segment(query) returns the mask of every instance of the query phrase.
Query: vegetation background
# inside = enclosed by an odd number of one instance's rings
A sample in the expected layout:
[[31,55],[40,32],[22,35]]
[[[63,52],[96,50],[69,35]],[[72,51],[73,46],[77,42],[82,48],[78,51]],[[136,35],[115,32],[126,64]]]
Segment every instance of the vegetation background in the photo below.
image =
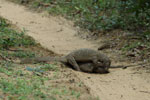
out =
[[[133,56],[135,56],[135,53],[139,55],[143,61],[143,59],[149,59],[150,55],[150,0],[10,0],[30,7],[37,8],[48,11],[50,14],[57,15],[61,15],[69,19],[73,19],[75,21],[75,25],[79,26],[84,29],[86,29],[93,33],[97,35],[101,34],[105,35],[107,32],[110,36],[114,35],[117,40],[119,38],[114,34],[114,30],[119,30],[119,34],[123,36],[123,32],[129,33],[126,37],[122,37],[126,41],[118,48],[126,52],[134,52]],[[73,100],[79,100],[80,96],[85,92],[85,90],[81,93],[74,89],[70,89],[63,86],[59,87],[60,86],[53,86],[53,83],[50,87],[45,87],[44,82],[49,82],[48,80],[52,81],[61,78],[57,76],[63,76],[55,65],[57,64],[40,64],[36,66],[41,66],[44,68],[39,67],[38,69],[35,69],[30,66],[26,68],[19,65],[13,63],[13,61],[19,59],[17,58],[34,57],[39,54],[35,52],[31,52],[34,50],[30,47],[40,48],[38,46],[32,38],[24,35],[24,31],[15,31],[9,23],[4,18],[0,18],[0,75],[4,77],[0,77],[0,93],[3,92],[4,97],[0,97],[1,98],[11,100],[26,100],[29,98],[33,98],[36,100],[50,100],[47,98],[51,98],[51,100],[55,100],[59,98],[61,100],[67,96],[69,98],[73,98]],[[44,74],[43,75],[43,71],[53,71],[51,76],[49,77]],[[81,82],[77,82],[76,88],[83,86]],[[48,95],[47,91],[51,91]],[[27,72],[26,70],[30,71],[32,72]],[[52,51],[50,54],[53,55]],[[122,39],[119,40],[122,41]]]
[[[38,8],[43,10],[47,10],[50,14],[57,15],[61,15],[69,19],[73,19],[75,21],[75,25],[79,26],[84,29],[89,30],[90,30],[91,34],[93,34],[97,36],[103,34],[109,34],[109,36],[113,36],[114,37],[114,41],[118,39],[120,37],[117,37],[116,33],[123,37],[119,39],[121,40],[117,43],[119,48],[120,49],[126,52],[132,52],[132,54],[128,54],[134,56],[135,56],[135,52],[141,59],[149,58],[150,54],[149,55],[150,47],[150,1],[148,0],[12,0],[14,1],[23,4],[27,6],[33,7],[37,9]],[[126,33],[125,37],[120,35],[125,35],[122,33]],[[126,40],[122,41],[124,39]]]
[[0,18],[0,99],[3,100],[29,100],[27,99],[34,100],[64,100],[68,99],[77,100],[83,100],[82,96],[83,97],[85,97],[91,100],[98,100],[98,98],[92,98],[92,97],[87,90],[88,89],[84,86],[80,80],[74,78],[74,74],[70,71],[64,73],[65,69],[59,64],[55,63],[44,63],[30,64],[24,65],[19,63],[19,59],[24,58],[31,58],[37,56],[43,56],[50,55],[52,56],[57,55],[51,51],[43,49],[40,45],[35,42],[31,37],[24,35],[25,31],[19,30],[15,26],[10,24],[10,22],[5,19],[1,17]]

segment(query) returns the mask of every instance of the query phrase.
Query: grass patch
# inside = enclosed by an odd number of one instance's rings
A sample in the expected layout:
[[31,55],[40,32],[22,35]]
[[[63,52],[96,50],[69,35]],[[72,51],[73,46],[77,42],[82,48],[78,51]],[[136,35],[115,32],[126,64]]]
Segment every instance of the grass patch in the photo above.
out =
[[[67,89],[69,88],[67,87],[61,83],[52,83],[51,80],[61,79],[59,78],[61,78],[59,74],[61,73],[57,70],[56,72],[51,70],[56,70],[55,65],[49,64],[50,65],[46,65],[40,66],[45,68],[41,68],[35,67],[38,68],[38,69],[30,71],[26,70],[26,72],[23,68],[19,68],[17,67],[21,65],[13,66],[11,70],[6,67],[4,63],[4,66],[1,66],[0,69],[0,75],[1,73],[0,82],[0,89],[3,93],[7,95],[8,96],[3,98],[10,100],[14,99],[17,100],[26,100],[30,98],[31,99],[32,97],[32,100],[64,100],[68,99],[73,98],[76,100],[78,100],[80,96],[81,95],[79,91]],[[40,75],[34,72],[39,72],[39,70],[43,70],[43,74]],[[50,71],[51,71],[51,73],[53,73],[50,77],[45,74]],[[39,66],[41,65],[37,65],[35,66]],[[57,78],[56,76],[57,73]],[[50,84],[45,84],[48,83]]]
[[[133,0],[87,0],[27,0],[29,1],[28,4],[24,3],[21,3],[28,5],[31,4],[31,6],[37,8],[41,8],[48,11],[49,13],[57,15],[62,15],[68,18],[74,19],[77,25],[78,25],[83,28],[89,29],[90,31],[98,33],[98,32],[105,31],[109,31],[114,29],[131,30],[133,31],[141,29],[146,29],[149,27],[150,23],[150,5],[149,7],[150,3],[148,0],[137,0],[139,1],[135,3],[135,1]],[[13,1],[18,2],[21,0],[10,0]]]
[[1,51],[1,52],[4,57],[15,58],[31,58],[36,56],[37,54],[35,52],[29,51]]
[[[16,31],[12,29],[10,24],[4,19],[0,17],[0,94],[1,92],[0,97],[1,98],[5,100],[30,100],[28,99],[35,100],[70,100],[68,99],[76,100],[80,100],[80,96],[82,95],[79,91],[74,89],[70,89],[70,86],[72,86],[72,84],[76,87],[78,88],[79,86],[74,84],[79,84],[78,83],[73,83],[69,83],[69,81],[64,81],[63,83],[63,80],[68,80],[68,76],[72,75],[70,74],[65,72],[65,74],[61,72],[60,66],[56,63],[52,64],[40,63],[27,65],[23,65],[15,63],[14,62],[21,58],[29,58],[34,57],[38,55],[42,55],[43,56],[46,54],[50,55],[54,55],[54,53],[43,49],[38,45],[35,42],[31,37],[25,35],[23,31],[21,32]],[[62,81],[58,82],[53,82],[56,80],[62,80]],[[83,89],[85,89],[84,86]],[[87,95],[89,95],[88,92]],[[94,100],[96,99],[91,99]]]
[[126,55],[133,57],[135,57],[135,59],[138,58],[140,60],[144,60],[148,58],[150,58],[150,52],[149,54],[150,46],[149,48],[150,44],[149,42],[144,42],[139,40],[133,41],[129,40],[131,41],[126,42],[126,43],[121,49],[125,54],[126,52]]
[[24,35],[24,32],[19,33],[15,31],[14,30],[9,28],[5,26],[6,27],[2,26],[4,27],[0,27],[0,39],[1,37],[0,44],[0,48],[3,49],[8,49],[10,47],[16,47],[27,46],[31,46],[32,44],[32,46],[36,44],[34,40],[29,37]]
[[12,29],[10,24],[8,24],[8,23],[4,18],[0,18],[0,49],[1,55],[3,55],[5,57],[12,57],[10,56],[15,57],[21,58],[24,57],[32,57],[36,55],[33,52],[29,51],[14,51],[10,52],[9,49],[10,48],[19,48],[24,47],[35,46],[36,44],[34,40],[30,37],[25,35],[23,31],[21,32],[16,31],[13,29]]
[[30,96],[32,96],[36,99],[40,98],[44,98],[46,97],[42,91],[41,91],[39,86],[43,85],[42,84],[40,80],[35,80],[36,83],[34,84],[33,85],[31,80],[26,80],[19,78],[15,79],[14,81],[10,79],[6,80],[7,79],[1,79],[0,82],[0,87],[4,93],[9,94],[8,99],[9,97],[9,100],[15,99],[18,100],[26,100],[30,98]]

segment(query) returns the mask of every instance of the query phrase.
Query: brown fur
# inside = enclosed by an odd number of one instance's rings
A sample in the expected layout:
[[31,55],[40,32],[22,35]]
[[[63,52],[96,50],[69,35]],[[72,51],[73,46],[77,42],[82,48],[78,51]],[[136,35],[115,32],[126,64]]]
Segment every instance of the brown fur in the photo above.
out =
[[93,63],[95,68],[102,67],[106,69],[106,70],[110,67],[111,61],[107,56],[95,50],[84,48],[85,49],[80,49],[73,51],[67,55],[62,57],[41,57],[30,59],[25,59],[20,62],[23,63],[28,63],[43,62],[54,61],[58,61],[71,64],[75,70],[80,71],[80,68],[78,64],[80,62],[84,62],[84,63],[88,62],[92,62]]

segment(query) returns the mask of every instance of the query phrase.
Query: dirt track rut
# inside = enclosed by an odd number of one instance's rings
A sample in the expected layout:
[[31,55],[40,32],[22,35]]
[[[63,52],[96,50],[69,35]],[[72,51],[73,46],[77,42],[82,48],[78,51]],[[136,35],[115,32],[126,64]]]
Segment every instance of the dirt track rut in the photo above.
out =
[[[75,49],[82,48],[91,48],[96,49],[98,45],[96,43],[84,40],[81,39],[76,36],[74,36],[77,32],[76,28],[71,27],[74,25],[70,22],[69,22],[62,18],[56,18],[51,16],[47,17],[42,13],[38,13],[27,10],[25,7],[21,6],[8,2],[4,0],[0,0],[0,16],[1,16],[9,20],[14,24],[15,24],[21,29],[25,28],[27,31],[28,29],[27,34],[31,36],[40,43],[41,43],[42,46],[60,54],[65,54]],[[111,73],[103,75],[88,74],[74,71],[75,74],[83,81],[86,86],[90,88],[91,93],[95,96],[99,96],[100,100],[149,100],[150,98],[150,79],[144,74],[135,74],[136,70],[132,70],[132,68],[129,68],[125,70],[119,69],[115,69],[111,70]],[[126,64],[128,63],[123,63]]]

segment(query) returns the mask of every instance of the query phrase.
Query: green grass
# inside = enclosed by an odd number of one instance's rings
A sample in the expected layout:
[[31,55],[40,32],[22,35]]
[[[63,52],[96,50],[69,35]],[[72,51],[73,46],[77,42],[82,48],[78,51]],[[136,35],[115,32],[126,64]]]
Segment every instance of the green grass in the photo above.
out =
[[40,88],[42,88],[39,86],[42,86],[42,83],[40,79],[35,79],[34,77],[35,81],[34,79],[34,84],[31,83],[33,83],[32,80],[28,80],[21,78],[17,78],[13,80],[12,80],[8,78],[7,80],[5,79],[1,79],[0,82],[0,90],[1,88],[3,92],[10,95],[8,96],[9,100],[13,99],[20,100],[25,100],[29,99],[30,96],[32,96],[36,99],[41,98],[46,98],[46,95],[42,92]]
[[22,32],[18,32],[10,28],[10,26],[7,22],[6,24],[6,20],[2,18],[0,18],[0,39],[1,37],[0,42],[0,49],[8,49],[10,47],[18,47],[25,46],[29,46],[33,45],[32,46],[36,44],[35,42],[31,37],[24,35],[24,34],[23,30]]
[[[143,0],[139,0],[136,4],[134,0],[119,0],[121,1],[115,0],[30,0],[30,2],[29,2],[32,6],[33,7],[37,8],[41,8],[48,11],[49,13],[57,15],[62,15],[68,18],[74,19],[77,25],[81,26],[80,27],[88,29],[93,32],[106,31],[112,30],[115,29],[130,30],[134,31],[136,30],[148,28],[150,24],[150,17],[149,12],[150,14],[150,9],[149,5],[146,5],[145,2],[147,2],[147,4],[150,4],[150,3],[148,0],[140,3],[141,2],[138,2]],[[12,1],[19,2],[19,0],[10,0]],[[28,5],[30,4],[25,4]]]
[[35,41],[27,36],[25,36],[23,32],[19,33],[15,31],[12,29],[5,27],[0,27],[0,36],[1,40],[0,41],[0,45],[1,49],[8,49],[10,47],[28,46],[35,45]]
[[[57,65],[53,64],[43,64],[45,63],[41,64],[43,63],[39,64],[36,68],[28,67],[26,67],[26,70],[30,71],[35,72],[41,73],[41,74],[47,71],[54,71],[54,75],[52,76],[56,77],[59,71],[59,67],[58,69]],[[37,74],[38,73],[36,73],[36,74]]]
[[[7,68],[9,67],[5,65],[8,63],[6,62],[0,65],[0,74],[2,75],[0,78],[0,89],[3,93],[7,95],[8,96],[4,99],[13,100],[27,100],[30,98],[32,98],[32,100],[56,100],[59,98],[64,98],[64,100],[66,100],[66,98],[74,98],[78,99],[80,96],[81,95],[80,92],[66,88],[66,86],[50,86],[55,84],[50,84],[52,83],[46,85],[45,83],[49,82],[50,80],[54,80],[59,79],[60,76],[58,75],[59,71],[56,67],[56,65],[48,64],[36,65],[39,66],[40,66],[40,68],[38,67],[37,66],[38,70],[30,71],[24,71],[24,69],[20,68],[19,69],[19,65],[9,66],[12,69]],[[50,77],[46,76],[43,74],[49,71],[54,74]],[[39,70],[43,70],[45,72],[41,75],[34,73]],[[57,73],[57,78],[56,76]],[[56,84],[58,83],[54,83]]]
[[36,53],[29,50],[25,51],[20,50],[22,51],[9,51],[3,50],[2,52],[1,50],[1,54],[5,57],[14,58],[31,58],[37,56],[35,55],[39,55],[37,54]]
[[34,57],[35,57],[36,54],[34,52],[30,51],[18,51],[20,52],[15,52],[10,55],[11,56],[22,58],[29,57],[29,58]]
[[57,63],[51,64],[41,63],[29,65],[23,65],[13,62],[17,59],[24,58],[30,58],[39,55],[39,53],[37,54],[38,51],[34,52],[31,50],[34,46],[38,48],[38,46],[35,42],[31,37],[25,35],[23,31],[21,32],[16,31],[12,29],[10,24],[4,19],[0,17],[0,94],[1,98],[5,99],[6,100],[66,100],[73,99],[78,100],[81,94],[79,91],[73,89],[69,89],[69,87],[64,83],[52,83],[51,81],[59,79],[62,79],[62,74],[63,74],[60,70]]
[[[18,50],[23,47],[35,46],[36,44],[34,40],[30,37],[25,35],[24,32],[24,31],[19,32],[14,30],[15,29],[12,29],[10,24],[7,23],[5,19],[1,18],[0,19],[0,54],[5,57],[16,57],[20,58],[27,57],[34,57],[35,55],[35,53],[30,51],[24,51]],[[17,48],[18,51],[9,51],[9,48]]]

